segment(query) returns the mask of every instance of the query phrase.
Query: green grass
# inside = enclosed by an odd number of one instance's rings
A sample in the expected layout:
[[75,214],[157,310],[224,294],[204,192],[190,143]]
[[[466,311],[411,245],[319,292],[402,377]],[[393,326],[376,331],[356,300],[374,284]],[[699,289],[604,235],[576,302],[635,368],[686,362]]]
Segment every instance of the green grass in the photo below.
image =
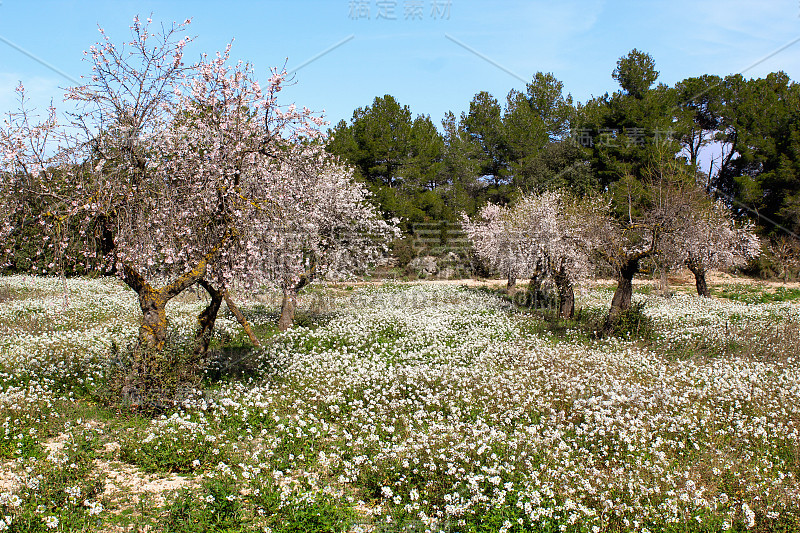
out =
[[712,295],[734,301],[750,304],[780,302],[800,300],[800,288],[777,287],[773,291],[767,290],[757,286],[741,285],[734,285],[721,288],[710,288]]

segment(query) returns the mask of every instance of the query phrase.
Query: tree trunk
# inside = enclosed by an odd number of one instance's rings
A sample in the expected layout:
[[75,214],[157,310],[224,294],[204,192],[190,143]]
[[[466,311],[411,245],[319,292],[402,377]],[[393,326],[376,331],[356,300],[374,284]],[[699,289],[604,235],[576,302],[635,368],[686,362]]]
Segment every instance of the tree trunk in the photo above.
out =
[[[164,380],[164,360],[160,357],[166,345],[167,327],[166,306],[167,302],[204,277],[207,270],[208,263],[215,258],[229,235],[227,233],[218,245],[202,258],[193,269],[181,275],[168,284],[158,289],[151,286],[140,272],[130,264],[122,262],[122,280],[137,293],[142,314],[142,319],[139,331],[139,344],[133,355],[131,368],[127,370],[121,392],[123,399],[131,404],[140,408],[149,406],[161,409],[163,405],[176,390],[170,390],[175,384]],[[174,374],[179,377],[184,369],[178,368]]]
[[297,290],[292,288],[284,289],[281,307],[281,311],[278,325],[279,331],[285,331],[291,327],[293,323],[297,302]]
[[163,352],[166,344],[167,330],[167,322],[165,306],[168,300],[161,290],[155,290],[148,285],[139,286],[138,294],[140,307],[142,312],[142,319],[140,324],[138,345],[134,351],[130,368],[126,370],[122,387],[120,391],[123,401],[139,408],[158,408],[158,404],[162,400],[160,392],[163,384],[160,378],[156,353]]
[[260,342],[254,334],[248,322],[241,311],[232,300],[227,289],[223,289],[224,298],[228,308],[236,318],[248,336],[253,345],[257,347],[261,347]]
[[204,257],[194,269],[180,276],[167,285],[159,289],[153,288],[147,281],[141,273],[128,263],[123,263],[123,281],[137,293],[143,315],[139,333],[139,344],[141,348],[158,351],[162,351],[165,347],[167,323],[165,307],[167,302],[204,277],[207,269],[207,263],[217,255],[219,247],[215,249]]
[[574,318],[574,290],[572,284],[564,272],[560,270],[554,277],[559,296],[559,318]]
[[508,273],[507,288],[507,292],[510,293],[513,291],[516,285],[516,278],[515,274],[512,269],[509,269]]
[[612,299],[611,307],[609,313],[604,329],[607,334],[612,330],[620,314],[625,311],[631,309],[632,295],[633,289],[632,282],[633,278],[639,269],[639,258],[627,260],[620,270],[618,277],[618,285]]
[[574,318],[574,292],[573,287],[570,285],[564,289],[559,291],[560,303],[559,316],[562,318]]
[[666,297],[670,297],[670,292],[668,274],[668,270],[665,266],[660,269],[660,290],[661,296]]
[[293,286],[288,283],[284,286],[280,317],[278,323],[278,327],[280,331],[285,331],[292,326],[297,305],[297,296],[300,290],[313,281],[316,269],[316,259],[312,256],[310,267],[299,279]]
[[199,328],[195,335],[194,360],[200,362],[207,355],[215,323],[223,298],[223,290],[217,290],[205,280],[198,280],[198,283],[208,292],[211,299],[208,305],[198,317]]
[[708,288],[704,271],[699,271],[695,273],[696,285],[698,295],[709,298],[712,297]]
[[529,284],[529,291],[533,292],[537,292],[541,290],[541,278],[539,273],[535,272],[531,277]]
[[530,307],[533,309],[539,309],[540,303],[542,299],[542,294],[541,290],[542,284],[542,271],[541,264],[537,263],[536,267],[532,270],[528,288],[528,295],[530,299]]
[[165,308],[167,300],[160,291],[153,290],[148,287],[139,293],[139,301],[141,310],[143,314],[139,332],[139,343],[141,347],[151,350],[162,351],[165,345],[166,339],[167,321]]
[[693,265],[689,265],[688,267],[695,277],[697,292],[699,296],[710,298],[711,296],[710,292],[707,285],[706,277],[706,273],[705,269]]

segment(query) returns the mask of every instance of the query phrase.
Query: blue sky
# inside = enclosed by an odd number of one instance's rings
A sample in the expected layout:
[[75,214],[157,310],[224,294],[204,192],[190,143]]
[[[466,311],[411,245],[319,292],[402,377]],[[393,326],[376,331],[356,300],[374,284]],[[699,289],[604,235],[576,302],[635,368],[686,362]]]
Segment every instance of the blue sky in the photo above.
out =
[[[370,104],[375,96],[391,94],[417,114],[430,114],[437,124],[449,109],[460,115],[476,92],[486,90],[503,102],[510,88],[521,90],[536,71],[553,72],[578,102],[618,89],[611,75],[617,59],[635,47],[654,56],[661,81],[670,84],[687,77],[707,73],[725,75],[751,67],[743,74],[755,78],[780,69],[800,81],[800,41],[764,60],[771,53],[800,38],[800,4],[799,0],[725,1],[598,1],[594,0],[538,1],[420,0],[234,1],[92,1],[0,0],[0,113],[15,107],[14,88],[21,80],[37,105],[44,105],[52,98],[59,106],[67,79],[28,56],[33,55],[74,79],[90,71],[82,52],[99,39],[98,23],[116,43],[127,38],[134,14],[165,22],[193,17],[190,33],[198,37],[188,50],[190,60],[203,52],[214,53],[234,38],[233,57],[252,62],[261,78],[266,79],[269,67],[286,65],[290,69],[306,64],[296,72],[295,84],[282,93],[284,104],[294,102],[322,112],[331,123],[350,118],[355,108]],[[338,43],[338,47],[306,63]],[[26,50],[27,56],[7,43]]]

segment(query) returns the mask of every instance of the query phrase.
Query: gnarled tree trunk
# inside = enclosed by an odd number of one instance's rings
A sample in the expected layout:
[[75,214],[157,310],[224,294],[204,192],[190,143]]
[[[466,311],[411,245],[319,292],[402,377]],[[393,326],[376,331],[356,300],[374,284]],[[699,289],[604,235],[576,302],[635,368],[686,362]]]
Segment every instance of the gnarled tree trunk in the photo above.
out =
[[529,291],[533,293],[533,292],[537,292],[541,290],[541,285],[542,285],[540,273],[535,271],[531,276],[529,283]]
[[223,294],[224,290],[217,290],[209,283],[203,279],[197,281],[209,294],[211,300],[208,305],[201,313],[198,318],[199,328],[195,335],[195,346],[193,354],[196,361],[200,361],[207,355],[215,323],[223,298]]
[[141,347],[151,350],[161,351],[165,347],[167,322],[165,306],[168,301],[160,291],[148,288],[139,293],[139,303],[143,315],[139,330],[139,343]]
[[203,260],[199,266],[190,272],[181,276],[171,283],[159,289],[152,287],[141,274],[128,264],[123,264],[123,281],[137,293],[141,310],[143,315],[139,331],[139,344],[141,348],[159,351],[163,350],[166,339],[167,321],[165,308],[168,301],[193,284],[205,274],[207,261]]
[[512,269],[509,269],[507,275],[507,292],[510,293],[513,291],[516,286],[516,276]]
[[697,292],[699,296],[711,298],[711,295],[707,285],[706,276],[706,269],[696,262],[692,261],[687,261],[687,266],[694,275],[696,283]]
[[618,284],[612,299],[610,311],[604,328],[604,332],[608,333],[613,330],[615,324],[620,314],[625,311],[631,308],[633,288],[632,283],[633,278],[639,270],[640,260],[640,256],[634,256],[633,258],[629,258],[623,263],[618,275]]
[[[159,351],[164,349],[166,338],[167,321],[165,307],[167,302],[204,277],[207,270],[208,263],[216,257],[227,238],[227,233],[216,247],[215,247],[199,261],[196,267],[180,276],[169,284],[159,289],[152,287],[138,271],[130,264],[123,262],[123,273],[122,280],[137,293],[143,316],[139,332],[139,347]],[[103,244],[113,249],[113,239],[110,244]]]
[[532,271],[528,287],[528,295],[530,299],[530,307],[533,309],[538,309],[541,300],[543,300],[541,291],[542,287],[542,282],[543,270],[541,262],[538,262],[536,266]]
[[137,270],[128,264],[123,263],[123,279],[126,284],[137,292],[140,306],[143,314],[139,332],[139,343],[134,355],[131,367],[127,372],[121,392],[123,399],[138,407],[162,408],[165,392],[163,379],[164,363],[157,354],[164,351],[167,335],[167,320],[165,307],[168,301],[199,280],[205,275],[209,255],[201,261],[195,269],[182,275],[171,283],[159,289],[152,287]]
[[292,326],[297,305],[297,297],[300,290],[308,284],[312,282],[315,276],[316,266],[316,260],[312,258],[310,267],[299,279],[293,286],[287,282],[284,283],[280,318],[279,316],[278,327],[280,331],[285,331]]
[[224,300],[229,309],[240,324],[254,346],[261,347],[260,342],[254,334],[250,325],[239,308],[232,299],[227,289],[223,287],[219,289],[215,289],[207,280],[202,279],[197,281],[209,294],[211,301],[208,306],[198,317],[199,329],[195,337],[195,356],[201,358],[205,356],[208,350],[216,319],[223,300]]

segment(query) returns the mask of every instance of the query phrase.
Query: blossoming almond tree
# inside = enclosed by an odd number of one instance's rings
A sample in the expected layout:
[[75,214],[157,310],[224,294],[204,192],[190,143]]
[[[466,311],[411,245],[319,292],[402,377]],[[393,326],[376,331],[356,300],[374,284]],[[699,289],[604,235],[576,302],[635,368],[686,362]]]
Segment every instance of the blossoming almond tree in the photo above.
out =
[[699,188],[681,161],[662,155],[641,180],[629,175],[619,180],[611,190],[611,204],[615,211],[612,216],[598,217],[593,231],[600,254],[616,273],[617,284],[604,330],[610,333],[622,313],[631,308],[634,276],[639,273],[645,260],[656,259],[663,264],[673,264],[682,253],[681,237],[692,224],[694,214],[707,200],[705,192]]
[[760,239],[755,235],[753,222],[738,226],[732,218],[729,209],[720,201],[710,202],[692,211],[686,225],[673,237],[676,241],[674,248],[679,251],[679,260],[694,274],[698,296],[711,297],[706,280],[706,272],[711,269],[724,269],[745,264],[750,259],[760,255]]
[[[21,83],[16,89],[20,104],[20,111],[7,113],[0,128],[0,240],[3,244],[0,255],[11,259],[14,246],[25,238],[24,227],[32,225],[43,226],[46,222],[36,215],[40,212],[47,212],[51,204],[62,201],[60,196],[33,195],[31,192],[37,181],[59,182],[58,168],[64,164],[65,151],[59,149],[63,140],[59,134],[59,125],[55,108],[50,106],[45,117],[38,117],[26,110],[27,104],[24,88]],[[50,250],[56,245],[49,234],[41,244],[42,248]],[[51,228],[57,232],[61,225],[55,225]]]
[[[307,109],[280,108],[276,100],[287,74],[275,70],[263,90],[247,63],[230,64],[230,47],[210,59],[204,55],[198,65],[182,67],[182,53],[188,38],[174,38],[189,21],[162,34],[150,34],[148,25],[134,19],[130,52],[117,48],[108,40],[92,50],[93,75],[91,83],[73,90],[70,97],[87,103],[89,111],[77,119],[86,134],[98,129],[91,146],[94,159],[92,192],[98,197],[88,205],[87,217],[103,221],[103,229],[113,240],[104,247],[124,281],[138,293],[144,317],[140,337],[143,344],[161,349],[166,329],[165,302],[199,280],[225,294],[231,281],[252,285],[263,279],[263,241],[259,233],[281,216],[268,180],[264,179],[276,162],[290,153],[292,144],[318,134],[316,127],[323,123]],[[213,327],[215,296],[213,292],[211,307],[200,318],[200,338],[207,339]],[[158,289],[147,280],[166,277],[173,279]]]
[[[224,289],[231,280],[258,282],[264,255],[261,231],[282,216],[266,176],[277,162],[291,155],[293,144],[315,135],[321,122],[306,109],[280,108],[276,100],[287,73],[275,71],[263,89],[253,77],[252,68],[241,63],[230,66],[229,49],[212,60],[205,57],[195,66],[183,65],[183,49],[191,39],[178,37],[190,21],[156,32],[136,17],[132,26],[132,40],[117,48],[102,31],[104,41],[89,50],[92,74],[86,85],[70,89],[68,97],[83,105],[72,117],[71,129],[59,127],[51,119],[38,129],[29,126],[24,112],[3,127],[4,172],[19,174],[28,198],[50,198],[49,208],[38,221],[49,238],[58,239],[61,249],[79,242],[86,266],[115,273],[138,294],[143,317],[139,334],[141,346],[161,351],[166,337],[166,302],[201,279]],[[45,150],[46,136],[56,134],[60,143]],[[55,230],[69,226],[77,229],[68,233]],[[69,177],[55,181],[55,172]]]
[[[306,166],[308,172],[315,172],[299,146],[320,135],[314,127],[324,124],[322,120],[311,115],[307,109],[299,110],[292,104],[285,109],[278,107],[276,97],[285,79],[285,72],[274,71],[266,90],[254,79],[251,66],[241,63],[229,65],[230,46],[211,60],[204,59],[197,67],[198,74],[189,79],[179,97],[179,109],[172,127],[177,134],[166,136],[163,148],[166,153],[181,154],[177,157],[164,158],[162,165],[164,174],[196,176],[197,186],[216,195],[208,204],[214,224],[221,224],[231,232],[225,243],[198,283],[209,293],[211,301],[200,317],[196,343],[196,355],[201,356],[206,352],[219,308],[223,299],[255,344],[259,344],[242,314],[232,300],[228,289],[233,285],[246,289],[252,289],[272,280],[270,264],[276,242],[265,237],[290,216],[298,205],[297,200],[287,201],[285,189],[294,187],[299,198],[308,193],[297,174],[287,175],[280,170],[285,166]],[[205,229],[211,227],[211,221],[206,221]],[[296,180],[288,185],[286,180]]]
[[282,291],[282,300],[279,329],[286,330],[292,325],[299,290],[317,279],[340,280],[349,278],[376,264],[388,251],[388,244],[400,235],[395,221],[385,222],[368,200],[368,193],[364,187],[356,182],[351,170],[329,155],[318,144],[306,148],[289,162],[283,164],[272,175],[281,217],[277,224],[263,232],[263,237],[269,241],[261,248],[270,255],[262,260],[271,282]]
[[574,284],[589,275],[591,266],[589,258],[594,241],[590,232],[592,217],[587,217],[586,213],[594,213],[596,206],[590,202],[578,202],[562,192],[547,192],[524,196],[511,208],[489,204],[482,209],[477,219],[471,222],[466,214],[462,214],[462,225],[477,254],[488,261],[494,268],[509,272],[509,279],[513,276],[531,276],[533,286],[543,274],[551,276],[559,293],[559,316],[570,317],[574,314]]
[[461,223],[463,230],[472,244],[477,256],[488,262],[490,267],[507,276],[508,281],[507,285],[508,291],[514,288],[517,278],[527,276],[536,266],[529,263],[528,251],[524,248],[520,228],[515,222],[512,210],[507,207],[489,203],[482,208],[474,220],[470,220],[466,213],[461,214]]
[[519,234],[528,259],[528,264],[544,265],[544,272],[552,277],[559,294],[559,317],[568,318],[574,316],[574,284],[590,276],[592,269],[591,257],[595,243],[592,228],[596,213],[603,207],[596,200],[588,199],[579,201],[558,190],[523,196],[513,208],[515,225],[520,228]]

